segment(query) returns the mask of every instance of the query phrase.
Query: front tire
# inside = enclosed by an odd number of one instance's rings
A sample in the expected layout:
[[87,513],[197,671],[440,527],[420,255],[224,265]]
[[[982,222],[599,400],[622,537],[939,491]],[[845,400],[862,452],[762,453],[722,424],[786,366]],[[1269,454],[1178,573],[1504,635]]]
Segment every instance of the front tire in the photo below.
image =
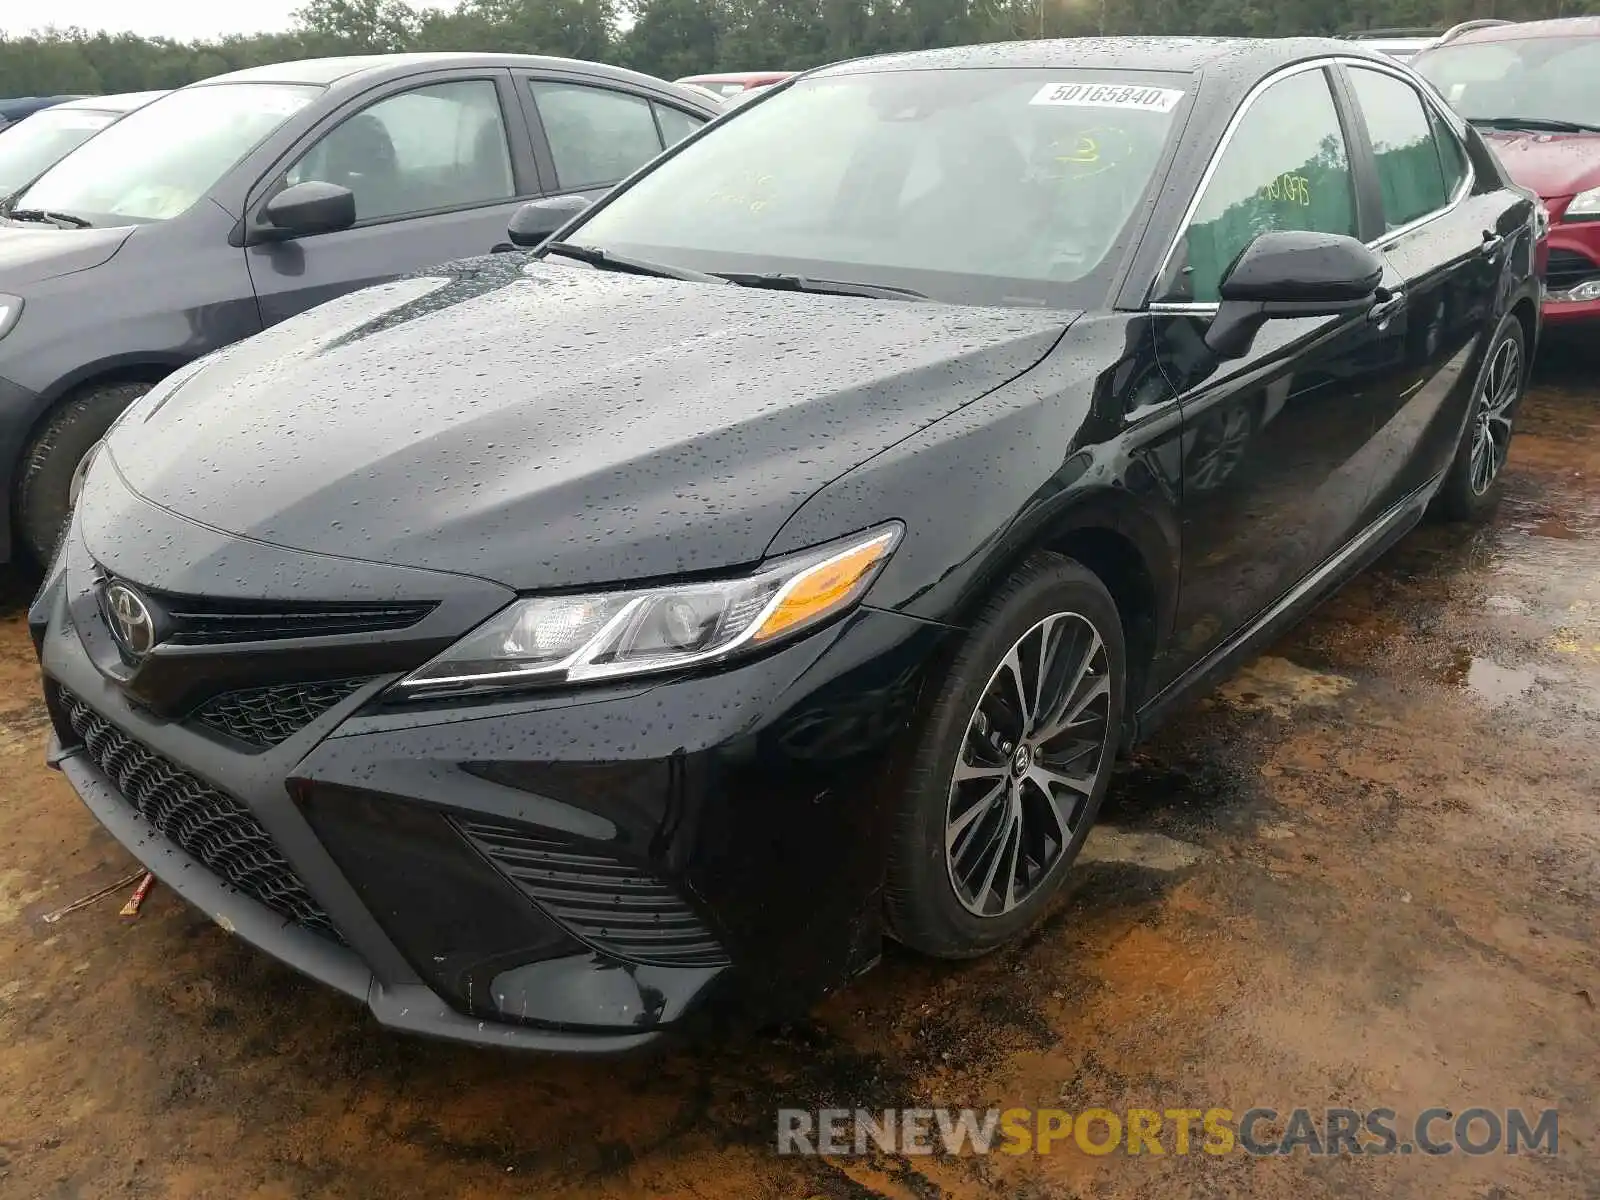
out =
[[48,562],[71,513],[73,478],[80,463],[126,407],[151,389],[151,383],[122,383],[91,387],[80,391],[58,405],[28,447],[18,473],[15,504],[17,532],[28,554],[41,566]]
[[1029,559],[986,606],[952,662],[921,728],[891,834],[885,913],[892,935],[914,949],[939,958],[969,958],[995,950],[1031,926],[1058,890],[1096,817],[1107,789],[1120,734],[1127,675],[1122,621],[1110,593],[1092,572],[1064,556],[1042,552]]
[[1476,521],[1485,518],[1494,508],[1499,498],[1501,474],[1510,448],[1514,420],[1526,386],[1528,368],[1522,324],[1514,315],[1506,316],[1497,330],[1486,355],[1485,365],[1475,391],[1471,412],[1456,453],[1433,505],[1437,516],[1450,521]]

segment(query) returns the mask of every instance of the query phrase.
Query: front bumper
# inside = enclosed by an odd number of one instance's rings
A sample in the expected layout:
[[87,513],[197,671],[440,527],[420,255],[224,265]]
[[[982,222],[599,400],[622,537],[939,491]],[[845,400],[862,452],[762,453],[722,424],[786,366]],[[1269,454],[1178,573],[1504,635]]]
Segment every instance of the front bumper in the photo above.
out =
[[[154,655],[132,672],[105,656],[109,638],[93,599],[95,572],[77,523],[31,615],[57,736],[51,758],[103,825],[157,876],[227,929],[308,975],[363,1001],[383,1025],[442,1038],[534,1050],[599,1053],[637,1048],[671,1031],[793,1015],[876,960],[888,801],[922,682],[948,629],[870,608],[780,651],[725,672],[581,692],[387,707],[380,698],[399,670],[376,672],[271,745],[246,745],[236,733],[256,737],[273,684],[331,656],[313,647],[266,657],[258,644],[184,648],[182,675]],[[205,679],[233,676],[243,663],[252,674],[251,707],[235,702],[231,733],[206,723]]]
[[1600,221],[1564,222],[1558,220],[1550,229],[1549,257],[1545,273],[1545,295],[1542,312],[1545,322],[1556,328],[1584,325],[1600,319],[1600,294],[1589,295],[1600,291]]

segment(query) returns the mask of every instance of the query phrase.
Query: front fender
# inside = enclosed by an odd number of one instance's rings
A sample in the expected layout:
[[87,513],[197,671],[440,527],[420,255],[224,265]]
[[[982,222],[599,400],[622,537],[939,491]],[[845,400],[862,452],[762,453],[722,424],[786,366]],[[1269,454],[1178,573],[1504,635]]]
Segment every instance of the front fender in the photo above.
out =
[[869,460],[812,496],[781,529],[767,551],[774,555],[813,545],[886,518],[905,521],[906,537],[866,598],[868,604],[943,623],[964,627],[1002,579],[1036,548],[1066,544],[1086,530],[1114,535],[1137,551],[1155,592],[1157,612],[1151,615],[1159,643],[1170,629],[1177,593],[1180,414],[1152,360],[1148,321],[1137,314],[1107,314],[1077,322],[1050,356],[1022,376]]

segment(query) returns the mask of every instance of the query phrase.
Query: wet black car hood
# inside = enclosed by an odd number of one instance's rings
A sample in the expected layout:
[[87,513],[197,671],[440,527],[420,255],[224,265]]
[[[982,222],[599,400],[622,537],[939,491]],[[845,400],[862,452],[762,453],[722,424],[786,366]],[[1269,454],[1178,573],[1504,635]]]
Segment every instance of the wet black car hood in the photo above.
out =
[[[354,293],[230,348],[127,414],[107,444],[126,485],[154,503],[217,529],[286,547],[481,576],[521,589],[604,583],[752,563],[805,498],[875,453],[1025,371],[1048,352],[1075,315],[777,292],[613,274],[503,255]],[[895,515],[865,513],[863,523]]]

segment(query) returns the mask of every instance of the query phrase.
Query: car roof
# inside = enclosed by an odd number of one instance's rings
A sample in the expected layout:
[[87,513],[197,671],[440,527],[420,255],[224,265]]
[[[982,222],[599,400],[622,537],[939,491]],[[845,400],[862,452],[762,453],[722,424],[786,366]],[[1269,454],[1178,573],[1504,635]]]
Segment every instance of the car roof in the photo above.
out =
[[611,65],[549,56],[468,52],[429,52],[347,56],[297,60],[248,68],[208,78],[190,86],[205,86],[223,83],[260,82],[295,84],[336,85],[355,81],[370,82],[378,78],[399,76],[430,67],[503,67],[580,69],[588,73],[661,86],[664,81]]
[[127,113],[167,94],[167,90],[152,90],[147,91],[100,96],[91,96],[65,102],[51,107],[57,109],[105,111]]
[[1309,58],[1334,55],[1368,57],[1378,61],[1393,61],[1357,42],[1332,38],[1254,38],[1127,36],[1003,42],[971,46],[894,53],[850,61],[814,71],[811,75],[829,75],[892,70],[939,70],[985,68],[1089,69],[1190,72],[1203,70],[1252,80],[1278,67]]
[[1539,38],[1600,37],[1600,17],[1581,16],[1511,23],[1462,32],[1443,44],[1449,46]]
[[796,72],[785,70],[754,70],[752,71],[711,73],[698,74],[683,77],[676,81],[680,83],[695,82],[742,82],[753,79],[777,79],[786,78]]

